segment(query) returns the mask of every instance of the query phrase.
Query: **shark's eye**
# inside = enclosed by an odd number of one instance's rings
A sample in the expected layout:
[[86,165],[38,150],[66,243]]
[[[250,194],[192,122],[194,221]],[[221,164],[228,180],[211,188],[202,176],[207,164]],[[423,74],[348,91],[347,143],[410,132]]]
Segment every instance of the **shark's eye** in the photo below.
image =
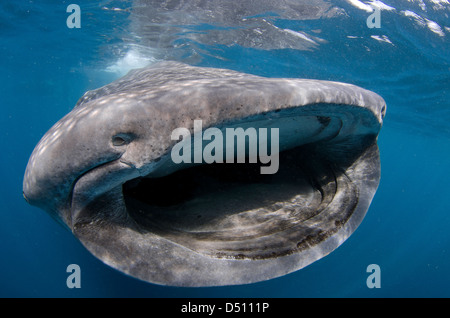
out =
[[129,134],[125,134],[121,133],[120,134],[114,135],[112,138],[112,144],[115,146],[122,146],[127,144],[130,143],[133,138]]

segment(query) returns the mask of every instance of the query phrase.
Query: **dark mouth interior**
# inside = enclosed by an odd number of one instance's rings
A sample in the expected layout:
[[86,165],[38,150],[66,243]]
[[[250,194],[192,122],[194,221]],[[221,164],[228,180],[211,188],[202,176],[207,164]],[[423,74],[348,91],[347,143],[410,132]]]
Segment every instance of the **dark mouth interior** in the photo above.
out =
[[[163,213],[168,214],[176,210],[182,209],[184,215],[193,213],[197,219],[213,214],[217,211],[226,210],[230,213],[237,213],[248,210],[287,200],[305,189],[305,175],[300,160],[295,160],[291,154],[285,153],[283,157],[295,165],[288,170],[284,168],[275,174],[260,174],[260,163],[206,164],[181,170],[167,176],[159,178],[138,178],[123,184],[123,192],[126,198],[132,200],[137,200],[144,204],[146,209],[145,213],[146,217],[153,213]],[[188,207],[195,204],[200,201],[202,209],[191,211]],[[236,201],[240,204],[233,204],[229,201]]]
[[129,181],[123,185],[123,192],[128,214],[135,220],[143,234],[152,233],[178,243],[197,252],[216,257],[237,258],[268,258],[288,254],[318,243],[341,227],[351,215],[353,204],[349,205],[344,211],[326,211],[337,191],[338,178],[345,178],[334,165],[316,155],[310,146],[302,146],[280,153],[279,171],[275,174],[260,174],[260,164],[241,163],[229,164],[206,164],[181,170],[165,177],[157,178],[140,178]]

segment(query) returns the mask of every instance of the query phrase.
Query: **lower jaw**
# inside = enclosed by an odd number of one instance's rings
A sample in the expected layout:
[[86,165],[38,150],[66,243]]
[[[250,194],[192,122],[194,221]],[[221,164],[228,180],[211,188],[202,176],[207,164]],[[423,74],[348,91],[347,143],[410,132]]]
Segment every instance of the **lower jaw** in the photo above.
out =
[[[261,175],[258,164],[215,164],[192,167],[161,178],[136,178],[106,193],[87,206],[83,212],[84,216],[92,216],[76,224],[73,229],[74,233],[92,253],[109,265],[135,277],[157,283],[181,286],[210,286],[253,282],[281,275],[304,266],[325,255],[342,243],[354,230],[365,214],[378,182],[375,176],[368,195],[360,199],[360,186],[365,180],[357,180],[359,175],[358,169],[366,169],[368,159],[378,163],[378,147],[373,143],[353,161],[350,171],[347,164],[328,161],[310,146],[302,146],[280,153],[280,170],[275,175]],[[235,278],[221,278],[220,274],[208,269],[212,266],[219,268],[231,262]],[[264,263],[261,274],[245,274],[248,261]],[[283,265],[286,259],[295,259],[294,264]],[[184,274],[177,273],[181,267]]]

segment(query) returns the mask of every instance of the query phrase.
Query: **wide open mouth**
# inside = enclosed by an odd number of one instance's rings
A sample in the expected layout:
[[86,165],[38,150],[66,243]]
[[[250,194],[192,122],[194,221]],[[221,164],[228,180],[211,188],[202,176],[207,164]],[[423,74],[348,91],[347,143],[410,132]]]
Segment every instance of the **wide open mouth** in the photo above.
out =
[[[280,144],[279,169],[275,174],[261,174],[262,163],[217,163],[177,167],[167,153],[148,168],[146,177],[132,175],[138,171],[130,166],[122,167],[119,161],[83,177],[81,192],[90,195],[92,188],[105,183],[105,176],[112,176],[111,182],[106,182],[108,189],[97,196],[77,213],[74,209],[73,232],[92,253],[107,264],[123,272],[147,281],[178,286],[206,286],[247,283],[276,277],[301,268],[328,254],[349,237],[363,219],[378,185],[380,174],[379,157],[375,131],[379,124],[362,113],[363,121],[357,109],[340,106],[317,115],[314,108],[305,116],[292,116],[293,110],[285,118],[282,111],[276,113],[280,117],[249,122],[246,127],[279,127]],[[238,122],[235,126],[242,126],[248,122]],[[97,183],[96,175],[102,176]]]
[[[345,228],[337,241],[342,242],[355,228],[355,224],[345,227],[355,212],[359,210],[357,220],[361,220],[377,186],[379,177],[378,154],[375,135],[363,125],[358,126],[361,117],[353,115],[361,110],[352,108],[353,114],[341,106],[337,111],[333,108],[332,116],[316,116],[314,107],[305,115],[305,110],[291,110],[272,113],[272,118],[260,117],[231,125],[226,127],[278,127],[280,139],[279,168],[275,174],[261,174],[261,163],[217,163],[192,166],[182,169],[176,166],[166,154],[146,177],[133,178],[104,193],[87,206],[77,217],[75,234],[85,242],[92,242],[109,253],[114,249],[133,252],[132,260],[136,254],[166,242],[211,259],[272,259],[312,249]],[[349,135],[344,123],[353,126]],[[100,241],[98,234],[101,227],[104,236]],[[117,246],[109,247],[113,237]],[[79,215],[91,215],[83,220]],[[93,217],[100,222],[92,224]],[[124,230],[123,234],[117,234],[119,229]],[[357,208],[361,200],[365,203]],[[88,230],[96,225],[96,230]]]
[[123,193],[128,215],[132,217],[143,233],[152,233],[202,254],[218,258],[246,259],[263,259],[277,257],[305,249],[319,243],[338,231],[351,216],[358,202],[358,189],[344,173],[344,168],[329,162],[314,151],[314,146],[307,145],[280,152],[280,169],[276,174],[266,175],[260,173],[260,164],[241,163],[229,164],[221,163],[207,164],[182,170],[161,178],[139,178],[123,183]]

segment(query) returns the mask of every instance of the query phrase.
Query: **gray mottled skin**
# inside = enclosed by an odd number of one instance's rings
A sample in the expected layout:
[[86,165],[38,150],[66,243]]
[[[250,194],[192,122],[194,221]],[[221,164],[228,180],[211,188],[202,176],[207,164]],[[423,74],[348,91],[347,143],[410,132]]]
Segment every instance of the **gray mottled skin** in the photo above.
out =
[[[345,241],[362,221],[378,185],[380,174],[378,147],[376,141],[386,109],[383,99],[374,93],[349,84],[314,80],[265,78],[228,70],[194,67],[174,62],[163,62],[146,68],[132,71],[124,77],[104,87],[86,93],[73,110],[52,127],[41,140],[31,155],[24,177],[23,192],[28,202],[45,210],[71,230],[93,254],[107,264],[123,272],[143,280],[160,284],[182,286],[206,286],[250,283],[280,276],[299,269],[328,254]],[[211,167],[202,166],[189,169],[171,163],[170,150],[177,141],[170,140],[171,132],[178,127],[185,127],[193,131],[193,119],[203,119],[203,127],[280,127],[280,170],[276,175],[242,181],[251,167],[227,164]],[[168,194],[170,204],[156,204],[151,200]],[[119,136],[126,142],[114,146],[114,136]],[[177,196],[186,192],[191,196],[178,201]],[[134,195],[136,191],[144,192],[145,198]]]

